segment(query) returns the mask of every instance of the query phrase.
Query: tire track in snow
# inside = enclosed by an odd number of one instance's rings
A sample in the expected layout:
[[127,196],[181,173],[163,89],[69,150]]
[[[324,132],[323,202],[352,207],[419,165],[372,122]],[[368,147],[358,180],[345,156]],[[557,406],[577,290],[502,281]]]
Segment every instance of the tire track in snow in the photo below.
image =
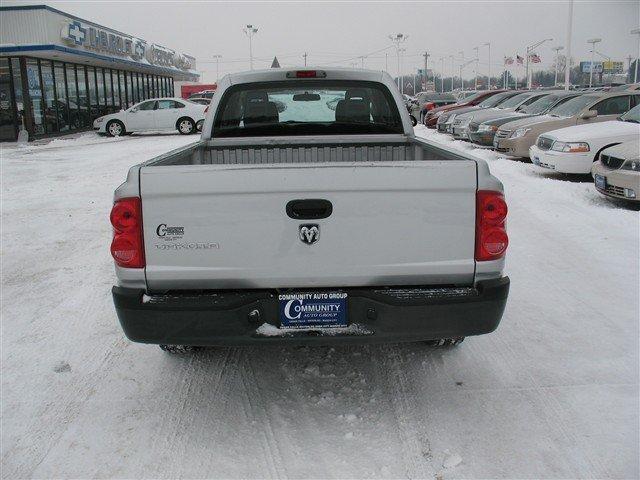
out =
[[404,461],[406,478],[422,478],[433,477],[436,473],[429,460],[431,456],[431,450],[430,443],[424,432],[420,432],[421,418],[415,405],[415,396],[410,388],[411,381],[407,376],[406,369],[407,365],[403,360],[401,353],[401,348],[408,348],[409,344],[402,347],[394,344],[380,346],[378,350],[382,361],[372,361],[377,367],[377,374],[388,389],[386,401],[389,403],[396,421],[396,429],[401,442],[401,453]]
[[251,361],[252,355],[244,355],[242,361],[241,378],[243,386],[243,406],[250,422],[262,425],[263,429],[258,434],[261,440],[261,446],[266,465],[268,465],[271,478],[287,478],[286,467],[279,447],[279,443],[274,430],[269,410],[265,407],[266,403],[262,390],[257,384],[257,377]]

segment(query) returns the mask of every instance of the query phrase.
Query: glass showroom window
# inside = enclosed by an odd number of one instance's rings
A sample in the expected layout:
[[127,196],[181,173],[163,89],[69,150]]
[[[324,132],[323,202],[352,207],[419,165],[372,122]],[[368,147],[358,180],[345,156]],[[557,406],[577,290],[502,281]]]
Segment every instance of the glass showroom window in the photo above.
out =
[[0,140],[9,141],[16,139],[15,114],[11,84],[12,82],[10,64],[10,60],[6,58],[0,58]]
[[55,90],[56,94],[55,107],[57,112],[58,128],[60,132],[68,131],[70,127],[69,120],[69,110],[67,100],[67,91],[66,86],[64,65],[60,63],[55,63],[54,66]]
[[90,118],[92,121],[100,116],[100,108],[98,100],[98,93],[96,75],[96,71],[94,67],[87,67],[87,73],[89,89]]
[[119,74],[120,99],[120,106],[122,109],[126,109],[128,105],[129,100],[128,99],[128,95],[126,79],[124,71],[120,71]]
[[98,116],[101,116],[107,114],[106,105],[104,76],[102,68],[96,68],[97,87],[98,97],[99,112],[100,112]]
[[47,60],[40,60],[40,67],[43,90],[44,107],[45,129],[46,133],[56,133],[59,131],[58,120],[58,115],[56,103],[55,86],[53,71],[53,65],[51,61]]
[[21,75],[20,58],[11,58],[11,70],[13,78],[14,97],[18,126],[18,131],[26,129],[24,117],[24,107],[23,92]]
[[138,102],[137,87],[136,79],[135,77],[135,73],[131,72],[129,72],[127,76],[128,76],[129,89],[130,101],[130,106],[133,104]]
[[111,74],[111,69],[103,69],[105,90],[106,98],[106,110],[105,110],[107,114],[113,113],[113,108],[114,104],[113,99],[113,92]]
[[78,99],[75,66],[72,64],[65,64],[66,66],[67,89],[68,93],[69,121],[70,127],[72,129],[78,129],[80,125],[80,120],[79,103]]
[[79,123],[79,127],[86,127],[91,126],[89,111],[89,103],[86,79],[85,67],[81,65],[76,65],[78,93],[78,101]]
[[26,69],[29,95],[31,99],[32,111],[33,131],[35,135],[40,135],[45,133],[44,122],[44,105],[40,83],[39,70],[37,60],[33,59],[26,59]]

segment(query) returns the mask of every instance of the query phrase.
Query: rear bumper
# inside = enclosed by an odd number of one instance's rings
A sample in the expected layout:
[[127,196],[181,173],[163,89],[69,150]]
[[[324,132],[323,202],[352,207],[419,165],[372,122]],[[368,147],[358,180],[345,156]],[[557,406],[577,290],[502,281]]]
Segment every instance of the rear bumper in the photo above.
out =
[[[485,334],[497,329],[506,304],[510,282],[508,276],[498,279],[478,282],[477,287],[461,288],[419,287],[384,288],[376,287],[339,289],[348,293],[348,328],[335,330],[296,331],[279,329],[277,292],[272,290],[251,290],[172,293],[161,295],[146,295],[144,290],[113,287],[112,293],[117,314],[126,336],[134,342],[161,344],[181,344],[203,346],[265,344],[281,343],[296,344],[379,343],[427,340]],[[270,324],[268,329],[260,328],[265,323]]]

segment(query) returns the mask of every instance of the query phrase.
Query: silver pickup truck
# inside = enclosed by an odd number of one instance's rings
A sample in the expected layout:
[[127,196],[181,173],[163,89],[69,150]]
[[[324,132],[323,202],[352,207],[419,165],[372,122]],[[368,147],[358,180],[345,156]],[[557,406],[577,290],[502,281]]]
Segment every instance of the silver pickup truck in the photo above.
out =
[[117,314],[127,337],[132,341],[159,344],[167,351],[180,351],[196,346],[287,343],[308,344],[420,341],[452,345],[466,336],[488,333],[497,327],[506,304],[510,280],[503,273],[508,238],[505,227],[507,209],[500,182],[491,175],[485,161],[445,150],[415,136],[402,98],[389,75],[378,71],[306,68],[302,70],[275,69],[227,75],[220,82],[198,142],[130,168],[126,182],[116,189],[111,219],[114,233],[111,248],[118,280],[112,291]]

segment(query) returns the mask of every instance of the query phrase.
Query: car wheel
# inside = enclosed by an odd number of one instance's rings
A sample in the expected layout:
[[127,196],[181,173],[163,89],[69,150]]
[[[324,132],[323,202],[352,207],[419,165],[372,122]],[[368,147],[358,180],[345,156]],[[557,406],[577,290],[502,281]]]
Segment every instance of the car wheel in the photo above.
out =
[[118,120],[110,120],[106,126],[106,132],[108,136],[115,137],[120,136],[126,133],[124,124]]
[[427,345],[432,346],[438,348],[442,348],[453,347],[458,345],[464,341],[465,337],[455,337],[453,338],[447,338],[434,340],[430,340],[425,342]]
[[202,132],[203,124],[204,124],[204,120],[199,120],[196,124],[196,129],[198,132]]
[[175,345],[159,344],[160,349],[170,354],[188,354],[193,352],[197,349],[195,346],[185,345]]
[[192,119],[188,118],[180,118],[177,123],[177,128],[180,134],[186,135],[191,134],[195,132],[196,128],[195,124]]

